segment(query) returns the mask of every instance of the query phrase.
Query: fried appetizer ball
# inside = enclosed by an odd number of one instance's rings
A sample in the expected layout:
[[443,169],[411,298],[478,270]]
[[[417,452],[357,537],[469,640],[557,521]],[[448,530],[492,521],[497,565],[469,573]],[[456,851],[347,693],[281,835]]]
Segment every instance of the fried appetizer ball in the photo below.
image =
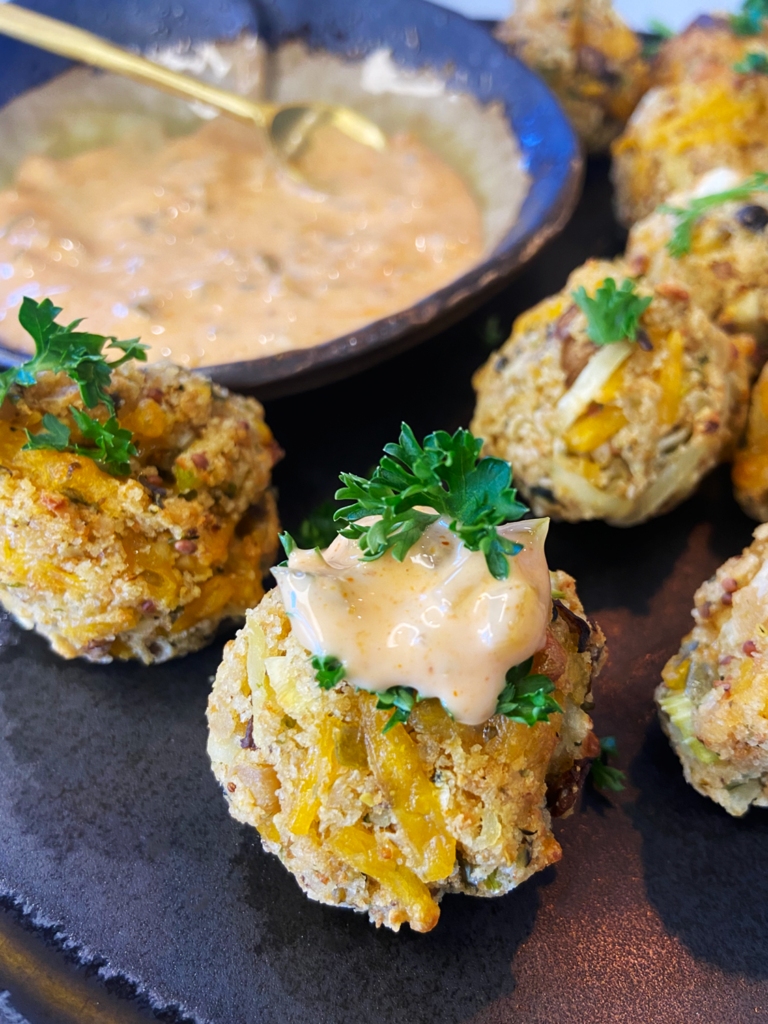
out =
[[736,817],[744,814],[751,805],[768,807],[768,523],[756,528],[753,543],[739,556],[730,559],[696,592],[693,614],[695,626],[663,670],[663,681],[655,693],[662,725],[682,763],[686,780],[699,792],[715,801]]
[[737,451],[733,466],[732,476],[736,497],[744,512],[761,522],[768,522],[768,364],[763,369],[750,397],[748,425],[744,441]]
[[734,32],[729,17],[701,15],[685,31],[664,40],[652,66],[652,85],[669,85],[685,81],[707,81],[720,72],[728,70],[741,61],[751,52],[766,52],[768,37],[764,32],[757,35],[739,35]]
[[652,300],[640,317],[637,340],[597,345],[588,337],[588,321],[571,294],[581,286],[594,297],[610,278],[619,285],[628,272],[621,262],[592,261],[572,273],[564,290],[517,318],[510,338],[474,376],[477,402],[471,430],[485,439],[485,451],[514,463],[516,482],[535,514],[573,521],[598,518],[619,526],[633,525],[672,509],[693,491],[704,474],[730,453],[745,423],[753,341],[750,336],[727,336],[675,287],[637,285],[637,294]]
[[297,640],[277,589],[247,615],[246,625],[226,647],[209,702],[209,755],[234,817],[259,829],[264,848],[278,856],[312,900],[365,912],[373,923],[397,930],[406,921],[414,930],[428,932],[438,923],[440,898],[448,891],[483,896],[502,895],[562,856],[551,830],[551,816],[571,809],[588,765],[600,749],[582,705],[591,699],[592,681],[604,660],[604,637],[598,626],[587,623],[571,577],[553,572],[551,585],[564,595],[556,604],[543,648],[535,655],[533,671],[547,673],[557,687],[554,694],[565,712],[530,726],[496,714],[478,727],[453,721],[436,698],[417,702],[407,721],[383,732],[391,711],[376,711],[376,696],[346,684],[325,691],[317,684],[307,649]]
[[648,87],[649,69],[641,55],[641,43],[614,10],[610,0],[516,0],[514,14],[497,29],[497,36],[510,47],[523,62],[541,75],[559,99],[588,151],[597,153],[606,151],[610,143],[621,131],[639,100]]
[[[630,232],[625,258],[633,274],[643,275],[647,283],[680,288],[680,295],[687,294],[707,315],[727,331],[751,333],[763,348],[768,342],[768,250],[766,230],[768,226],[768,181],[761,181],[759,175],[748,177],[729,169],[721,168],[705,174],[692,189],[673,194],[665,204],[680,210],[683,216],[657,211],[636,224]],[[688,210],[692,229],[681,239],[676,239],[676,229],[686,217]],[[750,182],[761,183],[751,193],[746,186]]]
[[729,167],[745,175],[768,168],[768,76],[761,74],[742,74],[729,67],[700,80],[684,80],[652,89],[645,95],[630,119],[625,131],[613,144],[612,178],[615,187],[617,215],[627,227],[648,215],[673,192],[690,188],[702,174],[717,167]]
[[57,654],[105,663],[115,658],[137,658],[145,663],[160,662],[204,646],[224,618],[239,617],[262,596],[262,578],[275,554],[278,527],[275,503],[269,490],[271,469],[277,449],[256,400],[233,395],[204,378],[163,362],[144,368],[128,362],[112,372],[110,390],[121,428],[132,432],[138,455],[131,458],[129,475],[113,475],[87,456],[49,449],[25,450],[26,430],[38,435],[44,415],[56,416],[70,428],[74,440],[83,443],[72,411],[85,409],[77,387],[65,373],[42,372],[32,386],[13,389],[0,408],[0,602],[21,624],[46,636]]

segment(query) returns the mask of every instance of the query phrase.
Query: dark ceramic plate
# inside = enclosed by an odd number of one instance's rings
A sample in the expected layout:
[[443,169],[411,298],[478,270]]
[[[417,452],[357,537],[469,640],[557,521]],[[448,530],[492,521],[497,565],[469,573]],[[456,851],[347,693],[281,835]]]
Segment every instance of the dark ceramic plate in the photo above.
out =
[[[205,702],[221,646],[151,670],[125,665],[102,667],[60,661],[35,637],[0,623],[0,890],[17,910],[0,910],[0,1022],[20,1024],[18,1017],[4,1017],[2,991],[31,1024],[134,1024],[147,1018],[179,1022],[174,1010],[153,1011],[144,1000],[112,997],[137,985],[157,1007],[175,1006],[197,1024],[718,1024],[768,1022],[768,812],[758,809],[738,821],[685,785],[679,765],[656,723],[651,696],[663,665],[689,627],[693,591],[715,567],[749,541],[752,525],[733,502],[726,471],[706,480],[699,494],[672,514],[629,531],[599,525],[553,525],[548,543],[549,562],[576,575],[583,601],[607,632],[612,657],[596,691],[595,729],[616,736],[629,786],[609,800],[589,790],[574,816],[556,825],[564,860],[500,900],[447,896],[437,928],[428,935],[376,931],[363,917],[311,903],[276,859],[263,852],[254,831],[231,820],[206,758]],[[418,433],[468,422],[471,411],[470,373],[488,355],[487,337],[504,333],[513,315],[563,285],[567,272],[589,255],[610,256],[621,245],[611,218],[606,166],[591,170],[584,199],[557,246],[537,258],[510,289],[470,320],[346,385],[268,404],[268,418],[289,455],[276,471],[284,522],[292,530],[310,505],[331,495],[338,469],[365,472],[405,416]],[[68,950],[69,964],[23,924],[34,918],[50,927],[41,933]],[[94,965],[111,981],[99,982]]]
[[[252,4],[244,0],[193,0],[176,4],[147,0],[38,0],[27,5],[90,29],[121,44],[140,47],[169,45],[179,40],[232,39],[244,30],[258,30],[272,50],[291,40],[301,40],[311,48],[358,61],[381,47],[391,50],[394,60],[407,69],[433,69],[446,79],[449,88],[472,95],[483,104],[500,103],[522,150],[522,162],[531,178],[531,187],[519,216],[478,266],[408,309],[316,347],[208,368],[219,382],[266,395],[294,393],[352,374],[411,346],[463,316],[500,287],[566,223],[577,198],[581,182],[581,158],[574,134],[548,88],[477,24],[420,0],[266,0]],[[34,85],[41,84],[68,66],[67,62],[11,40],[0,38],[0,105]],[[18,362],[18,352],[0,347],[0,363]]]

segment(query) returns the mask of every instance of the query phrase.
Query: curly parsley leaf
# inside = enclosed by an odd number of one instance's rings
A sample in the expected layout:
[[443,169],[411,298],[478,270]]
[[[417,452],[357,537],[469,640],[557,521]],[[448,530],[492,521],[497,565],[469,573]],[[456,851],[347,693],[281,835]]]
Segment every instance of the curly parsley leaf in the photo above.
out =
[[601,754],[591,765],[590,776],[593,785],[597,788],[617,792],[624,790],[626,777],[624,772],[608,765],[608,757],[617,755],[617,745],[614,737],[606,737],[600,740]]
[[116,417],[111,416],[104,424],[75,408],[69,409],[84,440],[91,441],[90,445],[70,444],[71,431],[67,425],[51,414],[45,414],[42,421],[43,430],[34,435],[26,430],[27,442],[23,450],[39,450],[44,449],[69,452],[73,454],[93,459],[108,472],[115,475],[124,476],[130,474],[130,457],[137,455],[137,450],[133,444],[131,432],[120,427]]
[[728,202],[746,200],[755,192],[768,192],[768,173],[756,172],[741,184],[730,189],[692,199],[684,208],[665,204],[658,207],[659,212],[670,214],[676,218],[673,232],[666,246],[671,255],[678,259],[690,252],[693,229],[698,219],[708,210]]
[[382,730],[384,734],[391,730],[398,723],[406,723],[414,706],[421,699],[415,689],[409,687],[395,686],[385,691],[378,693],[377,709],[386,710],[393,708],[393,713]]
[[749,52],[744,55],[742,59],[733,65],[733,70],[741,74],[768,74],[768,55],[763,52]]
[[323,549],[328,547],[339,534],[334,522],[335,504],[330,501],[325,501],[315,507],[301,523],[298,529],[296,543],[303,549],[319,548]]
[[548,721],[549,715],[564,712],[551,693],[555,690],[555,686],[548,676],[541,674],[530,674],[534,658],[530,658],[526,661],[511,668],[506,675],[506,683],[497,701],[496,714],[501,714],[513,721],[532,726],[541,721]]
[[69,427],[52,414],[46,413],[42,420],[43,430],[34,435],[30,434],[29,430],[25,431],[28,440],[23,450],[38,450],[45,449],[59,451],[67,451],[71,432]]
[[[21,386],[32,386],[42,371],[64,372],[77,384],[83,401],[87,408],[92,408],[102,402],[114,413],[114,403],[107,390],[114,369],[131,359],[145,361],[147,346],[139,343],[137,338],[124,341],[76,330],[82,318],[65,325],[54,322],[62,310],[46,298],[39,303],[28,297],[23,297],[18,321],[35,342],[35,355],[20,366],[11,368],[0,374],[0,405],[14,384]],[[123,352],[120,357],[109,363],[102,352],[107,345]]]
[[764,20],[768,17],[768,0],[745,0],[739,13],[730,16],[730,26],[736,34],[744,36],[761,34]]
[[[451,518],[450,527],[471,551],[483,551],[490,572],[496,579],[505,579],[509,573],[508,557],[519,553],[521,546],[498,535],[497,526],[520,518],[529,510],[517,500],[509,464],[497,458],[479,458],[483,441],[461,427],[453,435],[440,430],[427,436],[420,446],[408,424],[402,424],[399,443],[384,446],[385,454],[369,479],[346,473],[340,474],[342,485],[334,497],[353,502],[336,511],[333,519],[348,524],[340,531],[343,536],[359,541],[364,560],[376,560],[391,550],[394,558],[401,561],[430,525],[442,515]],[[361,525],[359,520],[369,516],[381,516],[374,524]],[[422,511],[417,505],[434,509],[435,513]]]
[[618,289],[614,278],[608,277],[596,291],[594,297],[590,297],[582,285],[572,293],[573,300],[587,317],[587,336],[598,346],[625,340],[636,340],[640,318],[652,301],[652,297],[641,297],[636,294],[634,282],[626,278]]
[[312,657],[311,662],[312,666],[315,671],[315,678],[319,686],[325,690],[330,690],[343,680],[346,675],[346,670],[342,662],[334,656],[326,655],[316,656]]

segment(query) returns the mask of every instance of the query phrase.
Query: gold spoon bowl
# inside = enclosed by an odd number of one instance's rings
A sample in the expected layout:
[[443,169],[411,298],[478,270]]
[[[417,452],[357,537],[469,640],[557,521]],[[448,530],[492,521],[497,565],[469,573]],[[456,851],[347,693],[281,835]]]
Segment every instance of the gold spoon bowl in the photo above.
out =
[[226,115],[264,130],[275,152],[287,164],[296,157],[319,127],[331,125],[359,143],[380,151],[386,147],[386,136],[376,124],[350,108],[318,103],[295,103],[283,105],[253,100],[206,83],[164,67],[105,41],[94,34],[11,3],[0,3],[0,33],[56,54],[151,85],[184,99],[202,102]]

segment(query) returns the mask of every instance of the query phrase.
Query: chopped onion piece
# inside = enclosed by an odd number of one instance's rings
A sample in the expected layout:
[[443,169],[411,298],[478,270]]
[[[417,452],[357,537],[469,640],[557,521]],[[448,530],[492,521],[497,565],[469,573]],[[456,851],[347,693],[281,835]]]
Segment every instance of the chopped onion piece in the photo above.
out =
[[701,464],[705,462],[709,453],[706,444],[699,442],[686,445],[674,453],[668,460],[656,479],[645,491],[634,505],[630,514],[617,525],[628,526],[634,525],[655,515],[672,496],[680,500],[693,490],[699,481]]
[[611,522],[617,522],[630,513],[632,506],[632,501],[605,492],[597,488],[576,471],[568,469],[562,464],[555,463],[551,474],[552,488],[560,501],[571,499],[582,513],[581,518],[588,518],[590,512],[594,518],[603,518]]
[[603,346],[592,356],[571,387],[561,398],[556,407],[557,425],[560,432],[567,430],[595,399],[612,375],[634,351],[634,343],[629,341],[620,341]]

